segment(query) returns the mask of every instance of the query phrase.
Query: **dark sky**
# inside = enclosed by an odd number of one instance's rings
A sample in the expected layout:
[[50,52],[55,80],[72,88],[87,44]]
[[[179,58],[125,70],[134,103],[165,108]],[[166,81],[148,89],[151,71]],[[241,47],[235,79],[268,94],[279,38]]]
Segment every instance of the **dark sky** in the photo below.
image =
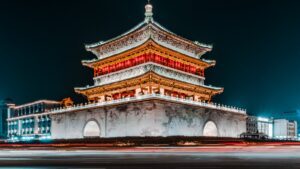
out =
[[[206,72],[206,84],[224,87],[224,93],[214,98],[216,102],[247,108],[249,113],[257,114],[272,113],[296,109],[300,108],[300,1],[280,1],[282,2],[255,0],[151,0],[154,7],[154,19],[172,31],[191,40],[196,40],[214,45],[213,52],[206,54],[204,58],[217,60],[217,65]],[[130,29],[144,19],[144,6],[147,0],[110,0],[60,1],[48,0],[38,1],[10,0],[0,3],[0,98],[11,98],[18,104],[24,103],[40,99],[54,99],[58,100],[69,96],[79,98],[73,91],[73,87],[92,85],[92,71],[81,65],[81,60],[95,58],[92,54],[85,51],[84,44],[112,38]]]

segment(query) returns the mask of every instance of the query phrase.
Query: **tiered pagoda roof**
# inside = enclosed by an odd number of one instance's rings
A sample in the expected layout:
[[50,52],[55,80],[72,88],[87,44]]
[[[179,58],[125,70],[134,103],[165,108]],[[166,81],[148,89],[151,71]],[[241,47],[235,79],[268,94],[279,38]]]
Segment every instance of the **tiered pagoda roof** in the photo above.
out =
[[[194,42],[186,39],[173,33],[165,28],[164,28],[158,23],[152,20],[149,21],[145,20],[137,26],[129,31],[115,38],[111,39],[107,41],[102,41],[92,44],[87,45],[85,46],[87,50],[92,52],[97,56],[99,60],[121,53],[141,45],[148,41],[148,40],[152,40],[160,45],[178,52],[189,56],[195,58],[200,59],[203,54],[212,50],[212,46],[200,43],[196,41]],[[203,60],[205,62],[211,63],[215,61]],[[91,61],[86,61],[84,62],[88,63]],[[93,62],[97,60],[92,60]]]
[[160,45],[197,59],[201,59],[204,62],[211,64],[215,64],[215,61],[207,60],[201,58],[202,55],[212,50],[212,45],[209,45],[189,40],[174,33],[164,27],[154,20],[152,16],[152,5],[148,4],[146,7],[145,20],[130,30],[112,39],[105,41],[101,41],[93,44],[85,45],[87,51],[90,51],[96,55],[98,59],[91,60],[82,62],[85,64],[99,60],[130,50],[143,44],[149,40],[152,40]]
[[132,29],[117,37],[112,39],[91,44],[85,46],[86,50],[91,52],[98,57],[92,60],[85,60],[81,63],[88,67],[93,68],[95,72],[94,85],[81,88],[75,88],[76,92],[87,96],[88,98],[95,97],[100,94],[114,93],[115,90],[121,92],[125,87],[126,91],[139,85],[156,83],[158,89],[162,85],[165,89],[172,90],[177,85],[176,92],[185,91],[191,95],[196,92],[205,100],[210,100],[211,96],[218,94],[223,92],[223,88],[215,87],[204,85],[204,70],[209,67],[214,66],[216,62],[213,60],[207,60],[200,57],[211,50],[213,46],[189,40],[178,35],[170,31],[158,23],[153,18],[152,5],[147,3],[146,7],[145,20]]

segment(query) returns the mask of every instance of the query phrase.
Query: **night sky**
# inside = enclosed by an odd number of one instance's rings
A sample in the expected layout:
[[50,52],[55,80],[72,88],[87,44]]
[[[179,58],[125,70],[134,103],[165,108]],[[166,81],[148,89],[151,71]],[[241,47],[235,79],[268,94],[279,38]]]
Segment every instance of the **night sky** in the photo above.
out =
[[[170,30],[188,39],[215,45],[213,51],[205,55],[204,58],[217,60],[216,66],[206,71],[206,84],[223,87],[225,88],[224,93],[214,98],[215,102],[238,106],[246,108],[250,114],[259,114],[276,113],[300,108],[300,8],[300,2],[294,1],[286,1],[282,2],[254,0],[151,0],[154,7],[154,19]],[[39,99],[52,99],[59,100],[70,96],[80,101],[81,97],[74,92],[73,87],[80,87],[93,84],[92,78],[93,74],[91,69],[81,66],[81,60],[96,58],[93,54],[85,51],[84,45],[112,38],[132,28],[144,19],[144,7],[147,0],[109,0],[61,1],[45,0],[41,1],[25,0],[15,1],[11,0],[0,3],[0,98],[11,98],[18,104],[29,102]]]

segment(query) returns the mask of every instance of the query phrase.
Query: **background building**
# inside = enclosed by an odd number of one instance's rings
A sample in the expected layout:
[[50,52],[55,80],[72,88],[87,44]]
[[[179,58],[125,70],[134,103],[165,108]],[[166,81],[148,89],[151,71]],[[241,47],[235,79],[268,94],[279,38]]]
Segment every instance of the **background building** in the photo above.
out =
[[12,107],[14,107],[14,105],[10,99],[4,99],[6,100],[1,100],[0,103],[0,139],[4,139],[7,138],[7,127],[8,129],[7,120],[8,115],[10,112]]
[[12,110],[8,113],[7,124],[8,128],[7,132],[8,138],[12,140],[17,139],[22,139],[24,140],[32,138],[39,138],[45,136],[50,136],[51,134],[51,120],[49,116],[50,115],[39,115],[41,114],[50,111],[50,110],[61,106],[61,102],[46,100],[39,100],[41,101],[37,101],[30,103],[22,105],[15,106],[10,109]]
[[273,131],[274,133],[273,128],[274,128],[273,125],[273,120],[272,118],[258,117],[257,119],[257,123],[258,131],[259,133],[263,133],[267,135],[268,135],[269,138],[273,138]]
[[246,120],[246,129],[247,133],[258,133],[258,128],[257,117],[255,116],[248,116]]
[[[274,118],[279,119],[286,119],[291,121],[295,121],[298,123],[296,124],[300,124],[300,111],[298,110],[294,110],[292,111],[288,111],[280,113],[276,113],[271,116],[274,116]],[[300,125],[298,125],[297,126],[297,134],[299,138],[300,136]]]
[[281,139],[297,139],[297,122],[295,121],[290,121],[286,119],[275,119],[274,122],[274,138]]
[[266,134],[269,138],[273,138],[273,119],[271,118],[260,117],[252,116],[248,116],[247,119],[246,123],[247,133],[253,133],[253,134],[257,133],[261,133]]

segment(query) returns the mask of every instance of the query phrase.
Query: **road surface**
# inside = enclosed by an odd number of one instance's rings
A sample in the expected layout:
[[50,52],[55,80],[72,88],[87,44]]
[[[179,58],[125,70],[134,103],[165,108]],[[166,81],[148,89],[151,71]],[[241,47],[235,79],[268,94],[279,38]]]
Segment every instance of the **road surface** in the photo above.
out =
[[51,169],[68,168],[82,169],[83,168],[118,169],[122,168],[127,169],[152,169],[196,169],[200,168],[207,169],[269,169],[300,169],[300,146],[263,146],[252,146],[248,147],[238,146],[229,147],[198,147],[176,148],[133,148],[111,149],[99,149],[95,148],[94,150],[82,148],[58,150],[34,150],[30,149],[24,150],[6,150],[4,149],[0,150],[0,168],[33,168],[38,169],[47,168]]

